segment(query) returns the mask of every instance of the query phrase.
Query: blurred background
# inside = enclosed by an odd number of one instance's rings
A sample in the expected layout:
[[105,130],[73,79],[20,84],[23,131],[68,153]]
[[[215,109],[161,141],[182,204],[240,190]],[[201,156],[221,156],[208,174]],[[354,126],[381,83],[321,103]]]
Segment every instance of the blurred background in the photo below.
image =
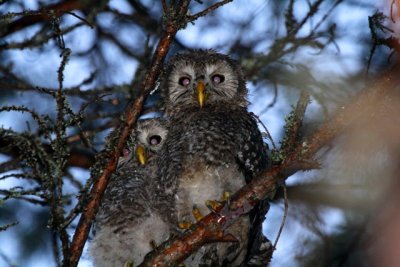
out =
[[[89,178],[95,154],[103,148],[106,137],[119,120],[127,105],[140,94],[140,85],[161,32],[162,8],[160,1],[113,0],[109,1],[56,1],[15,0],[0,2],[0,157],[0,266],[57,266],[62,258],[60,239],[73,235],[80,207],[75,206],[92,182]],[[303,137],[308,136],[335,111],[371,85],[373,80],[383,78],[385,72],[396,64],[398,57],[394,48],[398,47],[400,5],[398,1],[306,0],[290,1],[234,0],[190,24],[178,33],[167,58],[182,50],[206,48],[231,55],[241,63],[248,81],[250,108],[267,127],[278,147],[284,133],[285,118],[295,105],[302,90],[309,92],[312,100],[307,110],[302,132]],[[400,215],[398,207],[400,152],[399,87],[378,103],[371,103],[376,109],[360,119],[316,155],[321,169],[293,175],[287,181],[289,208],[288,217],[270,266],[400,266],[400,256],[396,254],[400,244]],[[274,242],[284,214],[282,192],[278,192],[264,223],[264,233]],[[158,91],[155,87],[143,111],[143,117],[157,116]],[[218,1],[191,1],[190,13],[195,14]],[[51,229],[64,218],[68,226],[59,234]],[[85,251],[78,266],[91,266],[90,256]],[[55,210],[56,203],[62,203],[62,210]],[[55,93],[62,86],[63,96]]]

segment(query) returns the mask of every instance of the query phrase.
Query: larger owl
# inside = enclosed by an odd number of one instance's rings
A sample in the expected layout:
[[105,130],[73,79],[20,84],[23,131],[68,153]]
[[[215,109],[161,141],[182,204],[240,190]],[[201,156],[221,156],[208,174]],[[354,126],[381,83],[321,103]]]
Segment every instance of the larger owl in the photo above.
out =
[[158,201],[154,189],[158,184],[158,179],[156,163],[159,152],[165,141],[167,131],[162,120],[156,119],[138,120],[136,130],[131,134],[125,154],[120,157],[116,173],[112,175],[94,226],[95,233],[90,247],[90,251],[96,267],[124,266],[127,262],[133,262],[135,265],[141,263],[145,255],[152,250],[151,241],[159,244],[169,238],[169,226],[161,218],[160,211],[156,208]]
[[[180,54],[171,59],[166,68],[162,89],[165,113],[168,118],[168,138],[162,149],[160,160],[161,179],[165,192],[174,196],[174,223],[193,220],[192,211],[193,207],[197,207],[203,215],[209,212],[204,203],[209,200],[220,199],[225,192],[234,193],[242,187],[260,171],[265,168],[267,161],[266,148],[255,120],[247,110],[247,90],[241,69],[237,63],[225,55],[208,50],[206,51],[197,51]],[[239,266],[244,263],[248,246],[248,236],[252,230],[249,216],[243,216],[226,231],[237,238],[239,242],[235,243],[218,243],[206,245],[185,261],[185,266]]]

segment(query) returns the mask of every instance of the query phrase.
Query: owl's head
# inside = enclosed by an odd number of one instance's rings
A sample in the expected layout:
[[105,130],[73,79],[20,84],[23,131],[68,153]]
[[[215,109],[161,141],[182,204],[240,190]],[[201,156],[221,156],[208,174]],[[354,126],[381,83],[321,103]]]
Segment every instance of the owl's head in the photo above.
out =
[[137,163],[144,166],[147,162],[152,160],[158,154],[162,147],[165,141],[167,135],[167,131],[165,121],[161,119],[157,118],[152,118],[150,119],[145,119],[137,121],[137,126],[131,135],[127,143],[127,148],[123,150],[123,154],[120,158],[118,162],[118,167],[124,165],[132,159]]
[[169,114],[175,110],[179,110],[186,107],[195,105],[202,109],[212,105],[218,105],[231,104],[246,107],[248,103],[246,99],[247,91],[241,68],[238,63],[227,56],[210,50],[199,50],[196,51],[179,54],[172,58],[167,65],[162,87],[162,92],[166,113]]

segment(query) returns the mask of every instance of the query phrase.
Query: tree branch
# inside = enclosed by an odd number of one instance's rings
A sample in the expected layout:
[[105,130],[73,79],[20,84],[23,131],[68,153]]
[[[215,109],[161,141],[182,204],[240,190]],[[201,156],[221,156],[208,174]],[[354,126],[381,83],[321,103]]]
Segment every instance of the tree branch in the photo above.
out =
[[200,12],[190,16],[188,16],[188,22],[192,22],[199,18],[200,17],[204,16],[216,9],[228,3],[234,1],[232,0],[224,0],[222,1],[217,3]]
[[0,37],[3,37],[27,27],[42,21],[50,20],[53,18],[49,15],[48,11],[54,11],[57,17],[69,11],[77,9],[82,9],[90,5],[90,1],[68,0],[48,6],[39,11],[34,14],[31,14],[28,12],[22,17],[12,22],[6,26],[4,30],[0,31]]

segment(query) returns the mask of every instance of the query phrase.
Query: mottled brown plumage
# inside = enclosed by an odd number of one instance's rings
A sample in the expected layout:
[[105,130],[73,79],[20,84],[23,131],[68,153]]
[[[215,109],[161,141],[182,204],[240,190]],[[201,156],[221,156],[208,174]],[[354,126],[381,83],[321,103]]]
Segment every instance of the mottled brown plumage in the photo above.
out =
[[[168,64],[162,87],[165,112],[168,119],[168,138],[161,151],[160,165],[161,180],[164,188],[159,192],[174,200],[173,210],[166,214],[165,220],[171,220],[176,226],[179,221],[193,220],[192,209],[194,205],[204,214],[209,213],[204,203],[208,200],[219,199],[225,191],[234,193],[266,166],[266,154],[267,150],[256,122],[252,116],[247,110],[248,101],[246,99],[247,91],[241,70],[238,64],[227,56],[210,51],[195,51],[175,56]],[[185,261],[185,266],[239,266],[244,264],[248,247],[248,238],[252,231],[249,216],[243,216],[226,231],[238,239],[239,243],[222,243],[206,245]]]
[[[126,152],[120,159],[117,171],[111,178],[94,225],[94,237],[91,243],[90,252],[94,260],[94,265],[98,267],[123,266],[129,260],[139,265],[145,255],[152,250],[150,242],[161,243],[169,237],[169,228],[163,220],[156,207],[157,197],[154,189],[158,186],[157,161],[159,152],[165,141],[167,133],[163,120],[158,119],[139,120],[136,129],[131,135]],[[144,165],[140,164],[135,156],[135,152],[139,146],[143,147],[147,156],[147,161]]]

